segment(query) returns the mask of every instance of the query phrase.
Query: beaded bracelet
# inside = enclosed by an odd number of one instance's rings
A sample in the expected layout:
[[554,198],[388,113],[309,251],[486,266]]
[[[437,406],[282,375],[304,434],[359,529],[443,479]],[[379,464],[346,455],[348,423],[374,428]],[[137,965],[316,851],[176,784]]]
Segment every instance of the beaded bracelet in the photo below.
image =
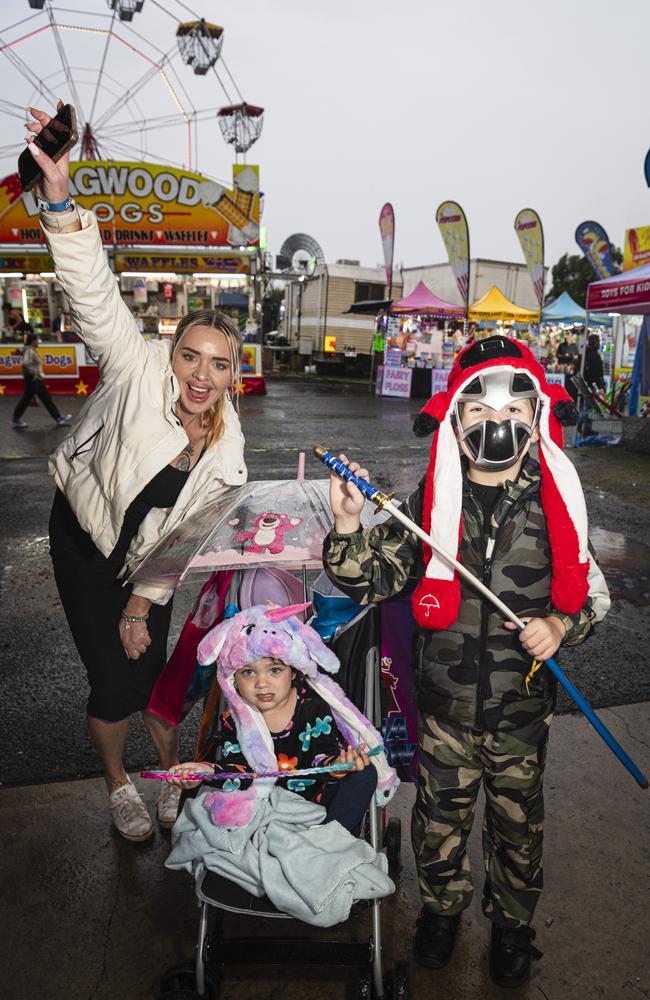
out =
[[130,629],[132,623],[145,623],[148,618],[148,614],[141,616],[129,615],[124,611],[121,612],[121,617],[125,624],[124,626],[125,630]]

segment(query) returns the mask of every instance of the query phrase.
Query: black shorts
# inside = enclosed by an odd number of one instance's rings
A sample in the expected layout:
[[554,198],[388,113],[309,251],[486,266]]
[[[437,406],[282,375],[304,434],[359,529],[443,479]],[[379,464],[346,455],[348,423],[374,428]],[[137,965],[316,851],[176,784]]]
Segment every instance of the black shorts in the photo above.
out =
[[122,537],[109,557],[103,556],[80,525],[62,493],[57,491],[50,519],[50,550],[57,586],[72,635],[81,659],[86,669],[90,688],[87,710],[90,716],[109,722],[121,721],[146,708],[153,687],[167,660],[167,642],[172,610],[172,599],[164,606],[152,604],[147,625],[152,644],[138,660],[129,660],[124,652],[118,631],[120,615],[130,597],[131,587],[117,578],[132,538]]

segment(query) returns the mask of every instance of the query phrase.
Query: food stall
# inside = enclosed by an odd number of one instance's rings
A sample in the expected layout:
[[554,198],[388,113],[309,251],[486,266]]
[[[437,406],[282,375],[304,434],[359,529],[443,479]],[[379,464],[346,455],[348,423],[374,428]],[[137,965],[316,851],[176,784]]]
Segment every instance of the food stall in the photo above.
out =
[[[94,213],[113,270],[118,276],[122,295],[144,337],[171,336],[180,317],[194,309],[222,309],[242,327],[255,316],[259,242],[259,191],[258,168],[249,164],[234,164],[232,189],[191,171],[176,169],[162,164],[109,161],[71,161],[71,192],[80,206]],[[96,386],[99,373],[82,346],[65,335],[55,344],[51,326],[58,309],[67,305],[43,244],[34,193],[21,191],[17,173],[0,180],[0,196],[4,195],[4,209],[0,203],[0,287],[3,293],[4,314],[0,392],[22,392],[21,343],[10,335],[9,315],[30,322],[41,339],[46,381],[51,392],[87,394]],[[248,352],[239,388],[241,394],[265,392],[259,350]],[[245,200],[238,197],[239,189],[247,191]]]
[[462,306],[446,302],[434,294],[423,282],[419,283],[405,299],[392,303],[388,317],[383,364],[377,374],[376,395],[418,398],[428,398],[432,393],[444,387],[441,383],[441,375],[435,373],[449,370],[453,364],[453,342],[447,334],[448,321],[463,319],[465,312]]

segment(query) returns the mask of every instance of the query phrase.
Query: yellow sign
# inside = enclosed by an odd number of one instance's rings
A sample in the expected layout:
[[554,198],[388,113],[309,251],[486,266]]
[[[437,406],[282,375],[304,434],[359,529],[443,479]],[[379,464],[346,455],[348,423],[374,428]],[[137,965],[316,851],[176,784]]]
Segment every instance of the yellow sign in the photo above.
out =
[[624,249],[623,266],[624,271],[638,267],[646,263],[650,262],[650,225],[626,230]]
[[466,218],[460,205],[452,201],[445,201],[439,206],[436,213],[436,218],[441,235],[447,251],[449,262],[463,302],[467,307],[469,300],[469,236]]
[[524,209],[518,213],[515,219],[515,228],[533,284],[536,297],[541,309],[543,302],[544,270],[544,239],[541,221],[537,213],[531,209]]
[[335,335],[326,335],[324,339],[324,352],[329,353],[334,353],[336,350],[336,339],[337,339]]
[[242,349],[241,368],[242,374],[250,375],[255,374],[261,374],[261,347],[257,344],[245,344]]
[[[150,244],[161,245],[242,246],[257,245],[259,241],[259,179],[257,166],[241,164],[233,166],[233,188],[228,188],[199,174],[159,164],[113,161],[71,161],[70,166],[70,190],[78,204],[96,214],[103,242],[117,245]],[[0,243],[41,243],[43,238],[38,219],[38,209],[33,192],[21,192],[17,173],[0,180]]]
[[126,253],[118,252],[115,256],[115,268],[117,272],[197,273],[242,274],[250,274],[250,255],[232,253],[206,254],[155,254],[131,252]]
[[[36,349],[41,358],[44,376],[48,377],[55,376],[76,376],[78,372],[77,360],[74,346],[57,346],[40,347]],[[22,353],[16,346],[11,347],[0,347],[0,376],[17,376],[22,374]]]
[[15,347],[0,347],[0,374],[3,376],[13,376],[22,374],[22,354],[19,349]]
[[43,366],[43,372],[45,376],[63,375],[68,376],[76,376],[78,372],[76,353],[74,346],[59,346],[37,347],[39,355],[40,354]]
[[19,272],[28,273],[53,272],[54,268],[53,261],[48,255],[40,254],[36,254],[28,255],[20,254],[18,255],[4,255],[0,257],[0,272]]

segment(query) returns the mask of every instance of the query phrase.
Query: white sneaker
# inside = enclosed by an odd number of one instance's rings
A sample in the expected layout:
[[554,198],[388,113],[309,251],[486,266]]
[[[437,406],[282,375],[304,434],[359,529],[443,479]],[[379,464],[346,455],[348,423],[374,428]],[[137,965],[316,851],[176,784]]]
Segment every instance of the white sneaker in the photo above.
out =
[[127,783],[109,795],[109,805],[114,824],[121,835],[127,840],[137,842],[147,840],[153,833],[153,825],[147,809],[138,792],[127,775]]
[[168,829],[173,826],[177,818],[181,793],[181,789],[164,781],[157,804],[157,809],[158,821],[163,828]]
[[60,415],[57,419],[56,417],[56,422],[58,426],[66,426],[70,423],[71,417],[71,413],[66,415]]

